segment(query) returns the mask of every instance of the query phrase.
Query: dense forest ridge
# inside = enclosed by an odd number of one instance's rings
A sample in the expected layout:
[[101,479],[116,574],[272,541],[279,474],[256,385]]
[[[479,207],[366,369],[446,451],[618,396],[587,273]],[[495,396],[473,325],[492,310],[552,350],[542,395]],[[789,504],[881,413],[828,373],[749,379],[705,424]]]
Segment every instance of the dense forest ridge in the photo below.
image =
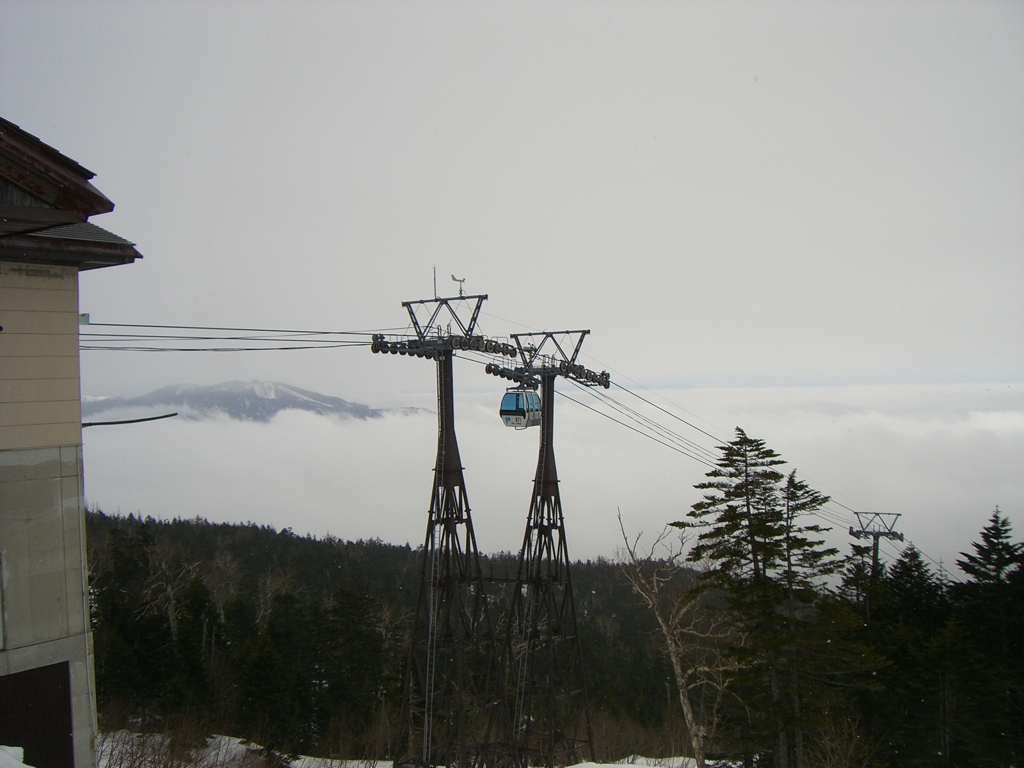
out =
[[[212,523],[200,518],[167,520],[106,514],[96,509],[87,514],[97,676],[102,726],[107,730],[148,723],[152,728],[186,714],[203,722],[210,732],[233,733],[281,752],[329,756],[384,756],[398,712],[407,633],[415,606],[422,548],[389,544],[378,540],[347,541],[329,536],[322,539],[255,524]],[[590,704],[602,731],[602,754],[677,753],[682,747],[682,727],[664,728],[671,719],[670,666],[655,637],[656,622],[636,599],[615,562],[600,560],[574,563],[572,571],[587,662]],[[485,574],[499,578],[492,594],[494,615],[501,616],[508,608],[506,579],[515,574],[518,556],[509,552],[481,557]]]
[[193,419],[211,418],[220,412],[233,419],[268,423],[278,412],[291,409],[349,418],[366,419],[379,418],[387,414],[409,414],[424,411],[418,408],[380,409],[311,391],[280,382],[266,382],[254,380],[248,382],[234,381],[213,385],[175,384],[134,398],[114,397],[82,397],[83,418],[114,411],[148,412],[158,407],[178,409],[184,418]]

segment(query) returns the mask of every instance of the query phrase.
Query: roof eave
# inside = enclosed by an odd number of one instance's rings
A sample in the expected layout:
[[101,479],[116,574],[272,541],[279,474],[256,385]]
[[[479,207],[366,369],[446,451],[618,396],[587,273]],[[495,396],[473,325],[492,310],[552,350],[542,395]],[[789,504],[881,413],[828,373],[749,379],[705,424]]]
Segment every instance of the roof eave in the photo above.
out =
[[62,210],[80,213],[87,217],[112,211],[115,205],[89,182],[95,174],[14,124],[0,118],[0,175],[40,199]]
[[27,236],[11,236],[0,239],[0,261],[16,263],[74,267],[82,271],[131,263],[144,257],[132,245],[122,244],[34,238]]

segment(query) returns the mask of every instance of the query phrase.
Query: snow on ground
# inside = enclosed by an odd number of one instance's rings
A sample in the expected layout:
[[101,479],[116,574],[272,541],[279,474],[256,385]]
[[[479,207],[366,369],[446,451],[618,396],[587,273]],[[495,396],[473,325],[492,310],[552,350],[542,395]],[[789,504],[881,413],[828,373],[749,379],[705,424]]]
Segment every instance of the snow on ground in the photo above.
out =
[[24,750],[20,747],[0,745],[0,768],[33,768],[24,764]]
[[[261,761],[261,747],[241,739],[216,734],[208,739],[206,747],[195,752],[191,762],[168,760],[167,738],[157,734],[136,734],[126,731],[118,731],[102,735],[100,742],[97,768],[154,768],[175,765],[194,768],[258,768]],[[643,768],[695,768],[695,762],[690,758],[681,757],[663,758],[651,758],[633,756],[611,764],[582,763],[572,768],[597,768],[602,765],[639,766]],[[305,756],[300,756],[289,763],[294,768],[384,768],[390,765],[390,761],[338,760]],[[24,768],[20,762],[6,763],[0,746],[0,768]]]

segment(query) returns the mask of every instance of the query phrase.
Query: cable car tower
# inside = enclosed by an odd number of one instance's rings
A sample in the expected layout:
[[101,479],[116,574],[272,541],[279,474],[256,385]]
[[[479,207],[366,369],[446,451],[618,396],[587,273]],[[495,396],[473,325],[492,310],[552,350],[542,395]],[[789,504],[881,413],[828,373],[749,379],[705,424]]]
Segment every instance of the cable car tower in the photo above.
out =
[[[372,343],[373,352],[410,355],[437,361],[438,443],[416,609],[408,655],[396,741],[392,751],[394,766],[473,768],[508,765],[518,767],[516,752],[506,747],[511,740],[509,714],[500,669],[501,657],[488,611],[484,583],[455,432],[452,363],[455,348],[477,348],[485,342],[473,333],[485,295],[464,296],[405,302],[416,337],[375,336]],[[517,354],[513,346],[486,341],[487,351]]]
[[[506,685],[513,694],[514,749],[523,765],[564,766],[595,759],[584,672],[553,444],[555,378],[560,375],[591,386],[611,386],[607,372],[598,374],[575,363],[588,330],[513,334],[523,365],[512,370],[491,363],[486,372],[518,382],[524,394],[540,386],[540,425],[539,456],[508,620],[505,642]],[[513,427],[514,403],[506,396],[500,412],[505,425]],[[524,416],[530,405],[521,399]]]

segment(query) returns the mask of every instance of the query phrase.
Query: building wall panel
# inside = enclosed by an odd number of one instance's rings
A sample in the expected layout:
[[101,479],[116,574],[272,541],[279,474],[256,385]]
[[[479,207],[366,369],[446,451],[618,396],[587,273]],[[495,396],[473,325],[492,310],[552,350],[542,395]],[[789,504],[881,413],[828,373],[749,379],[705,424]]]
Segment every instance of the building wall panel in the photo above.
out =
[[40,380],[55,379],[61,380],[71,378],[78,380],[80,376],[79,358],[77,353],[71,356],[57,356],[43,357],[37,356],[21,357],[16,360],[6,361],[5,365],[0,367],[0,381]]
[[36,643],[48,641],[67,635],[68,631],[65,595],[66,585],[61,570],[32,574],[29,580],[29,591],[31,623],[31,642]]
[[32,447],[49,446],[58,446],[81,440],[81,420],[58,424],[7,426],[0,425],[0,451],[18,449],[28,445]]
[[10,284],[4,273],[4,266],[0,263],[0,307],[4,307],[5,311],[31,311],[65,312],[78,314],[78,299],[76,291],[59,284],[48,283],[46,287],[17,287]]
[[0,362],[0,450],[23,449],[81,443],[78,338],[78,277],[75,269],[0,263]]
[[52,513],[8,528],[1,533],[7,579],[5,587],[6,631],[6,647],[11,649],[56,639],[67,634],[67,586],[63,573],[63,521],[58,514]]
[[15,365],[17,361],[13,358],[42,356],[59,357],[69,357],[78,355],[78,336],[77,329],[74,333],[52,334],[8,334],[6,330],[0,334],[0,357],[5,358],[5,364]]
[[66,571],[67,616],[69,632],[73,634],[84,633],[91,639],[89,620],[86,545],[85,497],[84,482],[83,449],[81,445],[60,447],[62,494],[63,502],[64,556]]
[[72,310],[56,311],[26,310],[14,310],[5,306],[3,310],[3,333],[15,335],[52,334],[67,334],[70,326],[77,334],[78,320],[78,313]]
[[29,265],[4,262],[0,262],[0,288],[11,289],[47,290],[49,291],[60,290],[72,292],[77,295],[78,285],[78,274],[76,268],[39,265]]
[[30,450],[8,451],[0,451],[0,483],[46,478],[51,478],[61,476],[63,470],[61,452],[59,448],[39,448]]
[[68,634],[86,633],[88,627],[85,606],[87,592],[83,568],[84,522],[80,446],[66,446],[59,448],[0,452],[0,548],[3,552],[5,576],[6,647],[10,649],[52,640]]
[[49,514],[56,515],[62,506],[61,489],[59,481],[51,477],[3,484],[0,490],[4,495],[4,503],[2,515],[0,519],[0,530],[10,530],[27,534],[27,526],[31,524],[35,518]]
[[45,401],[10,403],[0,403],[0,423],[13,426],[59,424],[73,422],[81,420],[79,403],[73,399],[66,401]]
[[42,378],[4,379],[0,376],[0,404],[16,404],[34,402],[74,402],[80,399],[79,382],[78,377],[58,378]]
[[0,548],[4,577],[5,641],[0,650],[0,680],[10,674],[60,662],[69,662],[70,669],[74,754],[78,768],[91,768],[96,734],[91,637],[88,625],[86,573],[82,566],[84,558],[84,504],[81,445],[67,445],[50,448],[0,451]]

